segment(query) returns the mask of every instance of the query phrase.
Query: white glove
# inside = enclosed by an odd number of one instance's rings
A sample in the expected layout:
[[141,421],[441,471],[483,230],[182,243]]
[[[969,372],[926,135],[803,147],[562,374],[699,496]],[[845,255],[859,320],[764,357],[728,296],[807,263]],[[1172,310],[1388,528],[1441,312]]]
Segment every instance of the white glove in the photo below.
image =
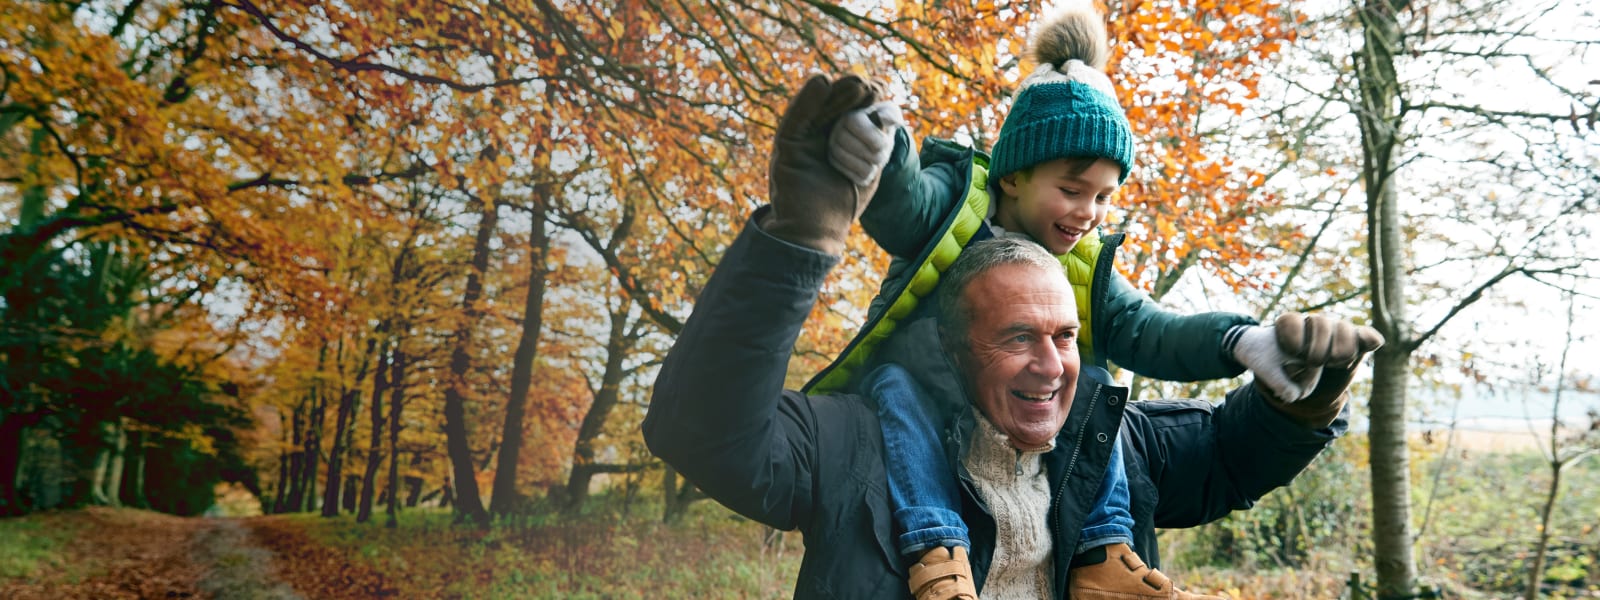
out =
[[1308,366],[1302,361],[1286,355],[1280,348],[1276,333],[1272,326],[1246,326],[1239,335],[1232,352],[1235,359],[1251,371],[1257,384],[1263,386],[1277,398],[1286,403],[1291,403],[1306,397],[1310,391],[1315,389],[1322,373],[1322,365]]
[[871,183],[887,163],[893,150],[896,129],[905,126],[904,118],[898,106],[892,102],[882,101],[864,108],[848,112],[836,122],[830,134],[828,155],[830,164],[858,186],[865,186]]

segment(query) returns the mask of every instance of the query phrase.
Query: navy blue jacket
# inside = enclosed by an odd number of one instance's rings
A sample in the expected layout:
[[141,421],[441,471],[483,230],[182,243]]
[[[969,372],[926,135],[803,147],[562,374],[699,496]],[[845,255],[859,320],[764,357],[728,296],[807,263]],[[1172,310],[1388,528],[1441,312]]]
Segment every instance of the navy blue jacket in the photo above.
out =
[[[796,338],[836,257],[784,242],[761,231],[753,217],[715,271],[660,371],[642,431],[650,449],[714,499],[743,515],[779,529],[802,531],[806,549],[795,591],[796,598],[879,598],[908,596],[904,567],[894,549],[880,427],[870,398],[852,394],[807,396],[784,388],[786,371]],[[1110,444],[1120,428],[1135,522],[1135,544],[1148,562],[1160,564],[1154,528],[1196,526],[1249,506],[1267,492],[1292,480],[1346,425],[1343,415],[1329,429],[1309,430],[1284,417],[1248,385],[1233,390],[1221,404],[1198,401],[1126,401],[1127,390],[1096,379],[1097,369],[1084,369],[1067,422],[1045,461],[1053,492],[1050,510],[1055,549],[1073,548],[1110,457]],[[994,520],[962,473],[963,516],[972,533],[974,575],[980,590],[994,549]],[[888,349],[890,358],[907,365],[930,394],[960,394],[959,385],[935,344],[913,355]],[[946,439],[951,461],[959,461],[975,415],[970,408],[954,420]],[[1070,552],[1057,552],[1055,591],[1065,596]],[[932,335],[931,321],[918,321],[910,325]]]

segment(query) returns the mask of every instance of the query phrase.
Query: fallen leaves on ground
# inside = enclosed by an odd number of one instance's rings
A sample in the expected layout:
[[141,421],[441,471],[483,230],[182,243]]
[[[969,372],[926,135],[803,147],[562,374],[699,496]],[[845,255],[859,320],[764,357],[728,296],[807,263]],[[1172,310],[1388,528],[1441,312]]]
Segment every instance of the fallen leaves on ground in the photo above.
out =
[[302,527],[281,516],[249,518],[243,522],[254,534],[256,541],[273,553],[275,569],[284,581],[292,582],[297,591],[308,600],[333,600],[399,597],[399,590],[395,582],[383,574],[361,565],[350,556],[313,540],[307,535]]
[[195,534],[207,526],[204,520],[178,517],[140,510],[91,507],[87,509],[39,516],[55,526],[73,527],[83,532],[65,546],[65,563],[71,568],[50,568],[33,581],[0,584],[0,597],[15,600],[111,600],[161,598],[202,598],[197,583],[205,569],[190,559],[190,548]]

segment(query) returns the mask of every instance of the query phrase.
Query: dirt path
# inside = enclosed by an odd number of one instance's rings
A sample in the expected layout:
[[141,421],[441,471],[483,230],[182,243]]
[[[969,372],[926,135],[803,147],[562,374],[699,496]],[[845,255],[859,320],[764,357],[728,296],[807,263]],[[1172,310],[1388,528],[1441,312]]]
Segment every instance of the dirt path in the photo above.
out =
[[249,531],[236,520],[176,517],[145,511],[95,507],[43,516],[46,526],[70,528],[77,533],[66,546],[60,565],[47,569],[32,581],[0,583],[0,598],[22,600],[217,598],[249,600],[298,600],[302,598],[277,578],[270,554],[254,542]]
[[208,521],[212,525],[195,535],[191,557],[207,566],[197,585],[207,598],[253,600],[303,600],[302,596],[280,580],[272,553],[258,545],[252,533],[235,519],[216,519]]
[[296,582],[298,589],[310,600],[335,600],[398,597],[398,590],[395,583],[376,571],[351,561],[349,557],[308,537],[302,528],[296,526],[282,516],[251,517],[243,521],[257,542],[272,553],[276,565],[285,580]]

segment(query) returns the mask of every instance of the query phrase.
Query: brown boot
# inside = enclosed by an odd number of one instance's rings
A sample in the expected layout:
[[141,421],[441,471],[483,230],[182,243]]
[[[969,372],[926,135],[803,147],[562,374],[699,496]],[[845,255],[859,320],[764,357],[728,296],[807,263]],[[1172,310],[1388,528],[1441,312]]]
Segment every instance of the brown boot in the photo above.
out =
[[[1113,544],[1090,550],[1075,558],[1069,576],[1069,600],[1223,600],[1223,597],[1194,594],[1178,590],[1169,578],[1160,572],[1145,565],[1138,555],[1126,544]],[[1095,563],[1085,565],[1086,559]]]
[[908,575],[910,591],[916,600],[978,600],[967,550],[959,545],[953,548],[936,547],[929,550],[914,564],[909,569]]

